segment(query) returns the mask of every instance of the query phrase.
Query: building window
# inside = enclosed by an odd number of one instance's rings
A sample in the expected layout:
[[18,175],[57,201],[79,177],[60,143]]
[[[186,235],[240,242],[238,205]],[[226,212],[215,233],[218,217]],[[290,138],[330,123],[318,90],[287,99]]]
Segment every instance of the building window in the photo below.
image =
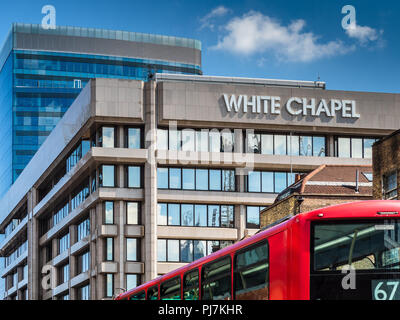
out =
[[78,296],[78,300],[89,300],[90,298],[90,284],[86,285],[77,289]]
[[106,243],[106,261],[113,261],[114,259],[114,239],[110,237],[105,239]]
[[69,281],[69,273],[70,271],[69,264],[67,264],[59,268],[59,285],[64,283],[68,281]]
[[246,228],[252,228],[256,229],[260,228],[260,212],[266,208],[266,207],[251,206],[247,206],[246,209]]
[[208,152],[233,152],[235,143],[234,137],[234,133],[227,129],[219,131],[218,129],[206,129],[196,130],[187,128],[185,129],[170,130],[166,129],[157,129],[157,150],[180,150],[185,151]]
[[99,146],[105,148],[114,148],[115,146],[115,128],[113,127],[102,127],[101,130],[99,137]]
[[158,225],[181,226],[210,227],[234,228],[234,205],[206,205],[188,204],[158,203]]
[[77,260],[78,266],[77,268],[78,274],[83,273],[89,270],[90,266],[90,252],[88,251],[79,255]]
[[395,171],[391,173],[383,176],[383,199],[397,199],[397,172]]
[[128,166],[127,171],[127,187],[130,188],[140,188],[141,186],[141,167],[137,166]]
[[69,249],[70,245],[70,235],[68,232],[67,234],[60,238],[59,241],[58,246],[59,244],[59,251],[58,253],[60,254]]
[[132,149],[140,149],[141,147],[141,129],[139,128],[128,128],[127,131],[127,148]]
[[81,141],[75,149],[71,152],[66,161],[66,171],[67,173],[78,163],[81,158],[83,158],[90,149],[91,143],[90,145],[90,140],[85,139]]
[[76,88],[81,89],[82,87],[82,81],[79,79],[74,79],[73,82],[73,87]]
[[186,240],[164,239],[158,239],[158,256],[157,258],[158,262],[191,262],[201,258],[205,256],[215,252],[223,248],[232,244],[232,241],[206,240]]
[[158,189],[174,189],[193,190],[216,191],[236,191],[235,182],[235,170],[215,169],[205,169],[175,168],[157,168]]
[[139,218],[139,203],[137,202],[127,202],[127,208],[126,215],[127,213],[126,220],[127,221],[126,223],[130,225],[136,225],[140,223]]
[[134,288],[138,286],[139,284],[139,276],[136,274],[126,274],[126,289],[129,290]]
[[68,200],[65,200],[58,208],[53,216],[53,226],[55,226],[69,214],[69,204]]
[[99,178],[99,185],[102,187],[115,187],[115,166],[113,165],[103,165],[100,167]]
[[323,157],[325,156],[326,142],[326,138],[323,136],[309,136],[273,134],[247,133],[247,153],[254,153],[272,155],[282,155],[305,156],[314,156]]
[[295,175],[298,173],[280,172],[275,172],[253,171],[249,171],[247,178],[247,192],[256,192],[275,193],[279,193],[295,182]]
[[112,274],[106,274],[106,297],[113,297],[114,293],[114,275]]
[[127,261],[137,261],[139,260],[139,256],[138,252],[139,246],[138,247],[139,241],[135,238],[128,238],[126,239],[127,257]]
[[89,179],[87,178],[80,186],[76,188],[71,197],[71,209],[72,211],[76,209],[80,204],[84,202],[89,195]]
[[77,241],[79,241],[81,240],[90,234],[90,222],[89,218],[79,224],[77,228]]
[[114,224],[114,202],[110,201],[105,201],[104,204],[104,212],[105,212],[104,216],[104,220],[105,224]]
[[336,137],[335,140],[336,151],[335,153],[337,157],[350,158],[365,158],[372,159],[372,144],[378,139],[370,138],[364,138],[342,137]]
[[67,294],[69,293],[65,294],[59,297],[59,300],[70,300],[69,294]]

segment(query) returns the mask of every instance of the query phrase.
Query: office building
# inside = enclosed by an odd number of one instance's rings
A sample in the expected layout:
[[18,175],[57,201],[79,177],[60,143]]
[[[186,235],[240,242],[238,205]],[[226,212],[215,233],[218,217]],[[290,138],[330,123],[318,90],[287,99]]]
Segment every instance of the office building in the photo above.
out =
[[15,23],[12,27],[3,47],[0,51],[0,120],[2,124],[0,131],[0,198],[15,181],[32,157],[89,80],[96,77],[109,78],[134,79],[146,81],[156,73],[166,72],[171,73],[201,74],[201,44],[198,40],[148,34],[100,29],[58,26],[54,29],[44,29],[39,25],[23,24]]
[[295,175],[310,172],[321,166],[371,166],[372,143],[396,129],[400,120],[399,94],[327,90],[324,82],[236,78],[194,75],[161,74],[149,81],[93,78],[85,87],[1,201],[0,231],[6,235],[0,246],[0,254],[7,259],[1,276],[6,279],[6,299],[107,299],[142,282],[147,281],[258,231],[260,226],[260,211],[274,203],[276,196],[295,181]]

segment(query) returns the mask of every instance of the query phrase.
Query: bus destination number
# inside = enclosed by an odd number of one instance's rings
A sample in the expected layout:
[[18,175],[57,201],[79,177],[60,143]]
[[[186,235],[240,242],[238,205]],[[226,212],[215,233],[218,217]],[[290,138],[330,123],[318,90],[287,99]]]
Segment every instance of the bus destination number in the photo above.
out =
[[373,300],[400,300],[400,280],[372,280],[372,296]]

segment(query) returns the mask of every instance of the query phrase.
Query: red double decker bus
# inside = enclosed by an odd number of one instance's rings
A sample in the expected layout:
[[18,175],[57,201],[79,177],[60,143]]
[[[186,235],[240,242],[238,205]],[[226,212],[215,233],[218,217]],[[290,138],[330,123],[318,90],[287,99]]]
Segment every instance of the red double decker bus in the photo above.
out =
[[311,212],[298,214],[278,224],[265,228],[252,237],[245,239],[117,296],[117,300],[260,300],[356,299],[400,300],[400,202],[395,200],[384,200],[380,201],[363,201],[322,208]]

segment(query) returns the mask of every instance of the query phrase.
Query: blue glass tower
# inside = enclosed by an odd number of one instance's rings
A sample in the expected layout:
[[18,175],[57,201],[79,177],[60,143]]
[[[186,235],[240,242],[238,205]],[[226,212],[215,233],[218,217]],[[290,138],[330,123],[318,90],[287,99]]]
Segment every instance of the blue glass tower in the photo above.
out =
[[0,53],[0,198],[4,194],[19,175],[90,78],[111,78],[134,79],[146,81],[155,73],[201,74],[201,44],[198,40],[120,31],[73,27],[58,27],[54,30],[44,29],[39,25],[23,24],[14,24]]

